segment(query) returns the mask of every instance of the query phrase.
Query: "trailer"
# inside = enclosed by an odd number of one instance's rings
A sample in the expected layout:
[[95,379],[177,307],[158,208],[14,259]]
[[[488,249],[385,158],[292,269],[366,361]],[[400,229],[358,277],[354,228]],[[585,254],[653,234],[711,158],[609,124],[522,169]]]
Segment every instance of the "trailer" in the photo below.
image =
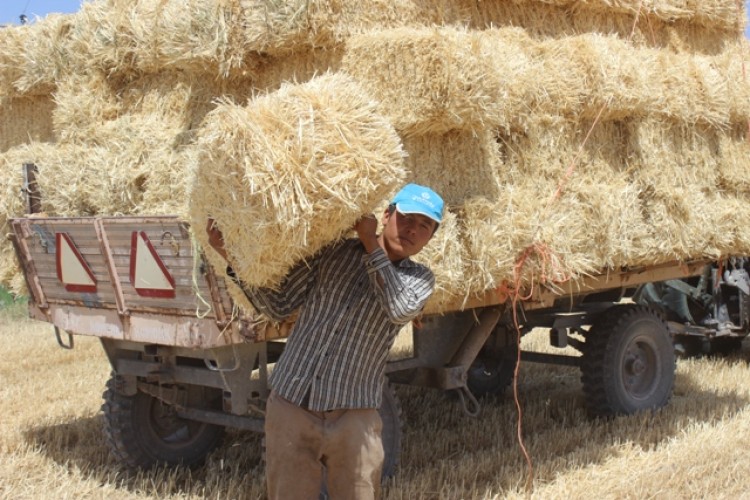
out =
[[[269,374],[282,352],[294,320],[276,324],[242,311],[231,300],[224,274],[216,272],[196,249],[187,223],[176,217],[47,217],[39,213],[39,201],[34,189],[34,165],[24,166],[28,217],[10,219],[11,238],[29,290],[29,317],[52,324],[59,346],[72,350],[75,335],[98,336],[113,371],[103,394],[104,433],[113,453],[121,463],[141,469],[158,464],[199,465],[220,442],[226,427],[262,433]],[[383,421],[384,477],[395,474],[402,440],[400,406],[392,385],[401,384],[454,392],[467,415],[478,416],[483,395],[503,393],[511,383],[518,361],[578,366],[589,415],[603,417],[661,408],[669,402],[674,384],[676,355],[737,347],[750,331],[750,258],[729,258],[718,263],[703,259],[635,268],[622,268],[560,284],[536,287],[517,301],[495,290],[453,305],[446,314],[424,316],[411,330],[413,351],[409,357],[388,361],[380,415]],[[535,328],[548,328],[550,346],[561,349],[573,347],[576,355],[521,351],[520,338]]]
[[[98,337],[113,370],[103,395],[104,433],[113,452],[121,462],[134,467],[149,467],[157,463],[197,465],[219,444],[226,427],[263,432],[264,402],[269,394],[268,375],[283,350],[292,323],[273,324],[242,312],[232,303],[224,276],[213,269],[194,248],[188,225],[175,217],[31,217],[11,219],[12,239],[28,285],[30,317],[53,325],[59,345],[73,349],[76,334]],[[412,328],[413,352],[408,358],[389,361],[381,415],[384,423],[385,475],[392,475],[397,467],[401,436],[400,407],[391,385],[404,384],[455,392],[467,415],[479,414],[481,395],[503,393],[512,379],[517,360],[579,366],[588,412],[594,416],[626,414],[665,406],[673,391],[675,367],[675,338],[681,346],[691,340],[741,339],[747,334],[750,311],[746,260],[736,261],[723,275],[721,265],[701,260],[630,269],[618,269],[552,288],[540,286],[517,304],[493,291],[459,305],[450,313],[423,317],[419,328]],[[574,347],[578,355],[519,352],[519,336],[537,327],[549,328],[550,345],[559,348]],[[696,302],[702,304],[700,322],[687,320],[678,306]],[[668,298],[683,293],[683,301]]]

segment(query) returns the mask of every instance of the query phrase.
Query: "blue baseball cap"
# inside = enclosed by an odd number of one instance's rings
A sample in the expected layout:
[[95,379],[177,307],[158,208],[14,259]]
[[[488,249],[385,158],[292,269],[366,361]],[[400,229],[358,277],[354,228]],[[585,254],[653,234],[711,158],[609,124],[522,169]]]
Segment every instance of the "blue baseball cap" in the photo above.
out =
[[396,206],[396,210],[403,214],[421,214],[435,221],[439,224],[442,222],[443,209],[444,205],[443,199],[435,192],[429,188],[411,183],[405,186],[396,194],[391,203]]

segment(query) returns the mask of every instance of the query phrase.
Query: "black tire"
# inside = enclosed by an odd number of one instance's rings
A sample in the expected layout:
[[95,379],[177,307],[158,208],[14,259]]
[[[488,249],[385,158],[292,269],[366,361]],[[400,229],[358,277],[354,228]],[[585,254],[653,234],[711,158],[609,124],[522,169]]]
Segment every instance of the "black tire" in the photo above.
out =
[[[175,415],[173,407],[163,403],[156,398],[141,391],[132,396],[127,396],[118,391],[118,378],[114,375],[107,383],[107,389],[103,395],[104,433],[109,446],[118,461],[128,466],[136,468],[149,468],[157,464],[193,466],[203,463],[207,455],[220,444],[224,433],[224,427],[180,418]],[[188,386],[188,404],[193,407],[210,407],[209,393],[210,389],[198,386]]]
[[657,313],[646,307],[630,305],[612,307],[595,323],[587,334],[583,353],[581,378],[589,412],[593,416],[605,417],[620,414],[630,414],[643,410],[660,408],[667,404],[672,394],[675,377],[675,357],[673,345],[665,323]]
[[401,417],[402,411],[401,406],[393,388],[390,384],[386,383],[383,388],[383,394],[381,406],[379,409],[379,414],[383,423],[382,434],[382,439],[384,450],[384,459],[382,473],[383,479],[389,478],[395,476],[398,464],[400,459],[402,435],[402,426]]
[[[515,334],[507,331],[505,327],[498,327],[492,336],[502,336],[502,347],[489,348],[485,346],[469,368],[467,374],[467,385],[472,394],[479,398],[503,393],[511,383],[513,379],[518,355],[518,343]],[[494,344],[491,337],[487,344]]]

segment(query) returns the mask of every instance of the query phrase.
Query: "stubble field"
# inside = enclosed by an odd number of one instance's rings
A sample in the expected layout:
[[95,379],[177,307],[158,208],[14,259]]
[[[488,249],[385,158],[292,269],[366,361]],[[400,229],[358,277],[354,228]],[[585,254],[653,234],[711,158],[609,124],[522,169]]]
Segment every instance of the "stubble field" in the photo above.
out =
[[[519,385],[524,441],[534,465],[530,470],[521,452],[516,435],[517,412],[509,391],[505,398],[485,400],[479,418],[465,417],[456,399],[437,391],[404,387],[396,389],[403,408],[403,446],[399,474],[384,487],[385,499],[581,498],[738,498],[750,496],[750,461],[746,460],[750,442],[750,348],[746,348],[728,357],[708,357],[678,361],[675,393],[669,406],[661,411],[604,421],[587,419],[577,368],[523,363],[520,370]],[[265,497],[260,436],[247,432],[229,431],[223,445],[209,456],[205,465],[197,470],[159,468],[135,473],[122,467],[110,456],[101,431],[101,395],[110,370],[97,338],[76,337],[73,351],[58,348],[51,325],[26,320],[22,307],[0,309],[0,494],[0,498],[93,498],[122,499],[173,498],[252,499]],[[542,350],[545,340],[543,331],[524,338],[524,346]],[[534,476],[531,490],[525,488],[530,472]]]

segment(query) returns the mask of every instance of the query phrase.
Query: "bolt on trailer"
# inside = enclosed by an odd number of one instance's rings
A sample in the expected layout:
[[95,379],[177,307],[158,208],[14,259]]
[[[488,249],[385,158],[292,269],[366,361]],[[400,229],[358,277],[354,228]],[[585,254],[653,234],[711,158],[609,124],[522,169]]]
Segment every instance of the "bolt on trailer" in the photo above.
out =
[[[133,467],[148,467],[157,463],[195,465],[219,444],[225,427],[262,432],[269,371],[283,351],[292,323],[272,324],[238,311],[230,298],[224,276],[216,272],[194,248],[187,224],[175,217],[30,217],[11,219],[11,237],[28,286],[30,317],[53,324],[59,346],[74,348],[74,335],[98,336],[113,370],[102,397],[107,442],[120,461]],[[675,364],[674,337],[684,346],[691,340],[741,339],[747,335],[750,312],[748,262],[737,258],[721,265],[702,260],[612,271],[561,285],[557,290],[542,286],[516,305],[520,334],[538,327],[548,328],[552,347],[574,347],[578,355],[521,352],[509,300],[492,291],[454,307],[451,313],[423,317],[421,327],[413,329],[413,352],[410,358],[388,361],[381,414],[386,455],[383,474],[392,475],[397,465],[401,440],[400,407],[390,383],[456,391],[466,414],[478,415],[481,395],[501,393],[511,381],[517,360],[579,366],[588,411],[595,416],[631,413],[665,406],[673,391]],[[33,195],[33,175],[29,175],[27,192]],[[35,212],[34,197],[29,196],[29,213]]]

